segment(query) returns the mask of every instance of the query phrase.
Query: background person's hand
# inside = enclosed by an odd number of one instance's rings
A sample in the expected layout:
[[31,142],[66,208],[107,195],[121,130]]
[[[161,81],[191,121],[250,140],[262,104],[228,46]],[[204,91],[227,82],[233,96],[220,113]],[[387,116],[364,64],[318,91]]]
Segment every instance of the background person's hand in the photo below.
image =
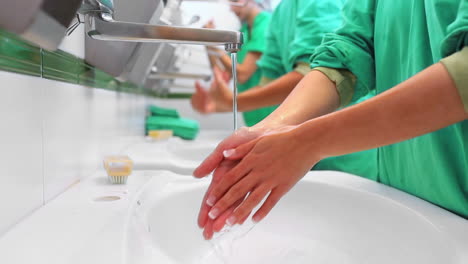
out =
[[222,71],[216,67],[213,68],[214,74],[214,80],[210,88],[210,94],[215,103],[217,107],[217,112],[228,112],[232,111],[233,94],[227,82],[229,77],[230,77],[228,73]]
[[196,110],[198,112],[203,114],[207,114],[212,113],[216,111],[216,105],[209,92],[203,88],[199,82],[197,82],[199,81],[195,82],[195,92],[192,96],[191,98],[191,102],[192,108]]
[[210,29],[214,29],[215,27],[214,19],[210,19],[203,27],[203,28]]
[[215,112],[227,112],[232,111],[232,94],[227,83],[230,77],[228,73],[222,71],[215,67],[214,70],[214,75],[215,77],[210,86],[208,90],[203,87],[202,86],[199,81],[195,81],[195,92],[191,98],[191,104],[193,108],[198,112],[203,114],[207,114]]

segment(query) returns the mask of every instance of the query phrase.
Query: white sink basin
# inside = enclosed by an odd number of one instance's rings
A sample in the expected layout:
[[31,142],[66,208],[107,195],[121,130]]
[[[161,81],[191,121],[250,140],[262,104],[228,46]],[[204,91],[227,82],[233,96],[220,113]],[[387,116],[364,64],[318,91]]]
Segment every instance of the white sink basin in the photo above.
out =
[[[338,172],[311,172],[292,190],[280,202],[265,220],[253,227],[251,231],[244,235],[246,228],[237,227],[215,241],[222,249],[214,252],[212,243],[205,241],[202,237],[202,232],[196,225],[196,218],[202,197],[209,181],[178,177],[171,180],[154,177],[145,187],[134,204],[129,218],[126,254],[126,263],[205,264],[218,263],[231,264],[285,263],[300,264],[304,263],[355,264],[413,264],[417,263],[432,264],[468,264],[468,221],[431,204],[396,190],[368,180]],[[225,259],[220,259],[219,254],[224,254]]]
[[166,141],[146,142],[141,142],[127,147],[123,154],[128,155],[133,161],[135,170],[168,170],[180,174],[187,175],[191,175],[193,171],[213,150],[221,140],[227,136],[230,132],[224,131],[203,131],[195,141],[188,141],[177,138],[172,138]]

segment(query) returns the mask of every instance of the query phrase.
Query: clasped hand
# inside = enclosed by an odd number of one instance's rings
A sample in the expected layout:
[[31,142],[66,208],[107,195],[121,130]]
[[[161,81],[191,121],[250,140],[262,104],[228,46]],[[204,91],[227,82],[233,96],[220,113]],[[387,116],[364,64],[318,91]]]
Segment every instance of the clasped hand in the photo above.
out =
[[206,193],[201,205],[197,224],[204,229],[203,235],[207,239],[211,239],[213,233],[221,230],[225,224],[229,225],[242,224],[256,207],[264,200],[262,204],[252,217],[254,222],[259,222],[267,215],[278,202],[309,170],[318,160],[306,158],[308,150],[304,143],[299,141],[295,135],[295,127],[288,127],[280,129],[272,130],[250,128],[242,128],[219,144],[212,154],[195,170],[194,176],[200,178],[213,172],[212,182]]

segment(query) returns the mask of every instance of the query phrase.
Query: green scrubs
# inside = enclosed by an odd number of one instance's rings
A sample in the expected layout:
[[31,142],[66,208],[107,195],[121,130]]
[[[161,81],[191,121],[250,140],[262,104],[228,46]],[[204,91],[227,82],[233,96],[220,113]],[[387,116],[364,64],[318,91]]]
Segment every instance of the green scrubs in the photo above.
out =
[[320,44],[325,33],[332,32],[341,25],[341,10],[344,0],[282,0],[273,12],[269,28],[266,35],[266,49],[261,58],[257,63],[262,71],[262,75],[271,79],[276,79],[292,71],[298,62],[304,62],[308,63],[310,56],[316,47]]
[[[313,170],[327,170],[340,171],[348,173],[367,178],[373,180],[377,180],[378,176],[377,149],[372,149],[364,151],[358,152],[340,156],[332,157],[325,159],[316,164],[313,168]],[[354,102],[351,102],[351,104],[356,104],[366,100],[372,97],[373,93],[371,92]]]
[[[238,54],[238,63],[242,64],[249,52],[255,52],[264,53],[266,48],[265,33],[270,22],[271,14],[267,12],[260,12],[255,18],[251,29],[247,23],[243,24],[240,30],[243,34],[244,38],[244,44]],[[244,120],[247,126],[252,126],[261,121],[273,111],[276,107],[266,107],[243,113]],[[238,85],[239,92],[243,92],[258,85],[262,76],[260,69],[257,69],[255,73],[244,83]]]
[[[468,45],[468,2],[464,0],[432,0],[418,1],[398,0],[388,1],[366,0],[350,0],[344,9],[345,24],[334,34],[327,35],[322,44],[311,58],[311,67],[325,67],[350,70],[357,78],[354,95],[355,98],[367,93],[371,90],[381,93],[410,78],[422,70]],[[417,196],[468,218],[468,121],[464,121],[434,132],[396,144],[378,148],[378,181]]]
[[[271,79],[276,79],[294,70],[295,66],[299,63],[304,62],[309,62],[310,55],[314,52],[315,48],[320,45],[325,34],[335,31],[342,23],[341,10],[345,0],[283,0],[277,7],[272,16],[269,29],[266,36],[267,40],[266,49],[261,58],[257,63],[262,71],[262,75]],[[373,179],[377,178],[377,153],[375,149],[343,156],[328,158],[318,163],[313,169],[316,170],[332,170],[341,171]],[[369,97],[357,98],[354,102],[368,98]]]

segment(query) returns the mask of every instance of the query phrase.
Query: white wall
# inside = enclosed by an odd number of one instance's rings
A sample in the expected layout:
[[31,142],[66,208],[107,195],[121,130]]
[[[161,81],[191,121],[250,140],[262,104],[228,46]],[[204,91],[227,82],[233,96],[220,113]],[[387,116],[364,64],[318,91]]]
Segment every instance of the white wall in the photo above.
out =
[[[152,100],[145,97],[97,89],[91,89],[81,86],[0,71],[0,81],[2,85],[0,101],[0,236],[9,228],[49,200],[55,197],[78,180],[91,174],[100,164],[104,154],[115,153],[121,146],[122,139],[129,136],[142,136],[144,132],[144,120],[146,107]],[[186,106],[187,100],[164,102],[166,106],[173,107]],[[212,128],[216,128],[216,122],[203,122]],[[187,116],[184,112],[191,112],[190,108],[186,108],[182,115]]]
[[[15,224],[41,206],[58,195],[79,180],[89,175],[100,166],[104,155],[118,152],[125,142],[125,138],[136,136],[143,136],[146,107],[150,103],[178,109],[182,117],[195,119],[199,121],[202,129],[232,129],[232,114],[224,114],[203,116],[193,111],[188,100],[157,100],[141,96],[96,89],[33,77],[0,71],[0,81],[1,85],[0,98],[0,236]],[[66,38],[60,48],[77,56],[84,57],[84,36],[83,27],[79,27],[71,36]]]
[[2,89],[0,99],[0,124],[1,128],[0,145],[0,234],[25,215],[42,204],[43,200],[43,169],[42,154],[43,150],[42,141],[42,105],[41,100],[43,89],[37,89],[27,78],[20,78],[16,75],[0,72],[0,80],[2,84]]
[[183,1],[181,5],[183,12],[185,22],[188,22],[193,15],[197,15],[200,16],[200,21],[192,25],[195,27],[201,27],[212,18],[214,22],[217,29],[238,30],[240,27],[240,23],[234,13],[231,12],[229,4],[226,2],[215,2],[193,1]]
[[120,140],[125,137],[143,135],[145,111],[148,99],[141,96],[117,93],[109,91],[94,89],[37,78],[4,72],[0,72],[0,81],[2,85],[0,100],[0,147],[0,235],[18,221],[49,200],[53,198],[79,179],[88,176],[99,166],[104,153],[111,153],[119,148]]

